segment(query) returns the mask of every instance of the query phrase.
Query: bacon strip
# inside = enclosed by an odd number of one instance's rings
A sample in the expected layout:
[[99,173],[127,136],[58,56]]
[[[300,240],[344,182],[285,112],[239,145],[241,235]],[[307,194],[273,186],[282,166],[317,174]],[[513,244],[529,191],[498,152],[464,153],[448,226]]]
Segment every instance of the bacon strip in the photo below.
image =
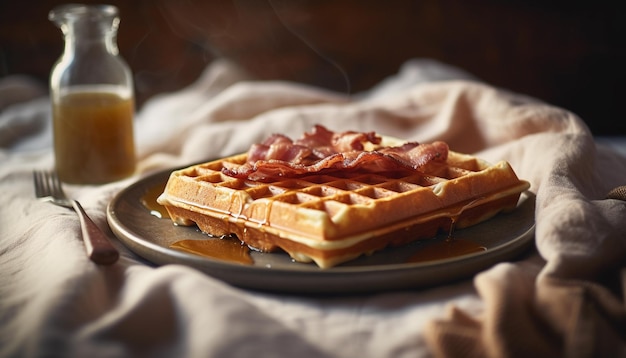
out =
[[364,151],[364,144],[369,142],[377,145],[381,143],[381,137],[372,132],[364,133],[350,131],[341,133],[335,133],[317,124],[313,130],[294,142],[284,135],[274,134],[261,143],[252,145],[248,153],[248,162],[238,167],[221,169],[225,174],[234,177],[258,181],[271,181],[279,178],[296,177],[314,173],[325,173],[350,170],[370,173],[416,171],[431,161],[446,162],[448,153],[448,145],[443,142],[434,142],[430,144],[419,144],[415,142],[409,142],[397,147],[381,147],[372,151]]

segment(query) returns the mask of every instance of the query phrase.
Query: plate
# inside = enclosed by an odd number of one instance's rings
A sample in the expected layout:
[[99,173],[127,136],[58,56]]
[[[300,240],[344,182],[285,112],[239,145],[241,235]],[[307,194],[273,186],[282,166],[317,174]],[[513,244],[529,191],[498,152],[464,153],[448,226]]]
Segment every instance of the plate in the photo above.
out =
[[142,202],[147,193],[165,184],[172,170],[166,170],[143,178],[118,193],[107,207],[107,219],[110,227],[119,240],[138,255],[157,265],[180,264],[190,266],[235,286],[259,290],[279,292],[327,294],[345,294],[419,288],[443,284],[469,277],[499,262],[512,260],[531,247],[534,241],[534,221],[535,196],[530,192],[522,193],[516,209],[509,213],[502,213],[487,221],[469,228],[453,231],[454,239],[482,247],[483,251],[420,262],[408,261],[415,254],[444,243],[448,234],[443,234],[432,239],[415,242],[399,248],[390,248],[329,269],[320,269],[314,264],[293,262],[285,252],[269,253],[251,252],[254,264],[241,264],[192,254],[170,248],[171,243],[187,239],[205,239],[218,240],[200,232],[196,227],[175,226],[169,219],[159,218],[151,213]]

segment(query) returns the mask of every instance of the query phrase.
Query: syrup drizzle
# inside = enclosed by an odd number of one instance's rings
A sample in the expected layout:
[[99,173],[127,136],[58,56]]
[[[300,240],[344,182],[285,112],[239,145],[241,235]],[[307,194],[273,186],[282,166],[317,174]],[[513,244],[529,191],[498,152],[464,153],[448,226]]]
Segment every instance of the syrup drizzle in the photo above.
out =
[[[249,248],[235,237],[227,237],[219,238],[215,237],[202,240],[198,240],[186,239],[177,241],[170,245],[170,248],[206,257],[232,262],[249,265],[253,263]],[[169,219],[170,217],[165,207],[157,203],[157,198],[163,193],[166,183],[160,183],[148,189],[140,199],[141,204],[155,217]]]
[[428,244],[424,247],[418,249],[416,253],[409,258],[406,262],[414,263],[441,260],[462,256],[487,250],[487,248],[468,240],[459,239],[454,237],[454,232],[459,219],[463,212],[482,198],[478,198],[461,207],[458,211],[449,216],[451,221],[446,240],[438,241]]
[[198,255],[211,258],[248,265],[254,264],[251,256],[249,247],[234,237],[224,237],[222,238],[212,238],[201,240],[197,240],[189,239],[177,241],[170,245],[171,248]]
[[441,241],[437,241],[420,248],[406,261],[412,263],[417,263],[440,260],[448,259],[461,256],[479,252],[486,251],[486,248],[473,242],[468,240],[447,238],[447,239]]
[[165,188],[166,183],[162,183],[154,186],[148,189],[140,199],[141,204],[150,212],[150,214],[158,218],[170,219],[170,217],[165,207],[157,203],[157,199],[163,192]]
[[[468,240],[459,239],[454,237],[454,232],[460,216],[467,209],[482,199],[479,198],[463,206],[457,211],[450,215],[451,222],[446,239],[426,244],[406,261],[410,263],[416,263],[440,260],[486,251],[485,247]],[[235,237],[225,237],[223,238],[212,238],[201,240],[195,240],[187,239],[174,242],[170,247],[182,251],[206,257],[243,264],[250,265],[254,262],[251,256],[249,247]],[[140,199],[142,205],[154,216],[158,218],[170,218],[166,208],[155,201],[164,190],[166,183],[160,183],[148,189]],[[266,204],[267,206],[264,219],[258,225],[262,226],[268,224],[273,201],[271,198]]]

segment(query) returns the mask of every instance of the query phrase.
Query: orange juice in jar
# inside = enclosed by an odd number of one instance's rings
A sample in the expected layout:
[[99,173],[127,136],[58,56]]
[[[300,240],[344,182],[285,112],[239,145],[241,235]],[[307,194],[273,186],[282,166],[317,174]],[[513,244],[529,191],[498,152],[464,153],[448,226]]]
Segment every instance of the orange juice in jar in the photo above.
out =
[[99,85],[97,86],[76,86],[64,91],[53,99],[53,120],[56,169],[61,180],[68,183],[97,184],[118,180],[132,175],[136,165],[133,131],[134,106],[132,94],[123,88],[113,86]]

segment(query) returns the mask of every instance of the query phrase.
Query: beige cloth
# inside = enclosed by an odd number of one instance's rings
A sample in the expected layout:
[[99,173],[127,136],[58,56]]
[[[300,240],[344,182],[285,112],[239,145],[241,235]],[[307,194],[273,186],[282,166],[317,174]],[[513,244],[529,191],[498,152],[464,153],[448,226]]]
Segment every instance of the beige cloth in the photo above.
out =
[[474,153],[490,161],[507,159],[537,195],[536,218],[536,250],[513,262],[501,263],[469,280],[424,289],[339,297],[315,297],[254,292],[230,286],[187,267],[175,265],[154,267],[114,240],[123,257],[114,267],[99,267],[86,260],[76,217],[73,212],[34,200],[30,177],[32,169],[53,166],[49,142],[38,150],[17,148],[16,139],[0,144],[0,189],[5,203],[0,209],[0,356],[183,357],[294,356],[311,357],[547,356],[625,356],[626,326],[622,271],[626,260],[626,202],[604,197],[613,188],[626,183],[626,159],[606,148],[597,146],[582,122],[570,112],[471,80],[402,83],[408,70],[420,69],[420,63],[411,63],[396,77],[401,86],[385,83],[384,89],[353,97],[289,83],[273,82],[251,82],[228,64],[216,63],[193,85],[183,91],[154,98],[139,114],[136,128],[141,170],[135,178],[102,186],[72,186],[68,188],[101,227],[106,228],[105,206],[119,190],[153,171],[246,150],[249,145],[276,131],[295,137],[318,122],[335,130],[373,130],[390,135],[417,141],[446,140],[454,151]]

